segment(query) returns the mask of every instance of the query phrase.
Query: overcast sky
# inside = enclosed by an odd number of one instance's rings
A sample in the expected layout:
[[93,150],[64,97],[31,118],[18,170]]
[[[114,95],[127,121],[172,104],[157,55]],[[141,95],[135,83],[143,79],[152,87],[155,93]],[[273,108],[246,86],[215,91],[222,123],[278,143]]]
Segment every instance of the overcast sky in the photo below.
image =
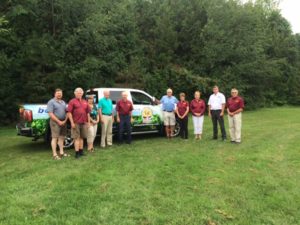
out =
[[282,15],[290,22],[292,26],[292,31],[293,29],[294,33],[300,33],[300,0],[281,0],[280,6],[279,6],[282,12]]

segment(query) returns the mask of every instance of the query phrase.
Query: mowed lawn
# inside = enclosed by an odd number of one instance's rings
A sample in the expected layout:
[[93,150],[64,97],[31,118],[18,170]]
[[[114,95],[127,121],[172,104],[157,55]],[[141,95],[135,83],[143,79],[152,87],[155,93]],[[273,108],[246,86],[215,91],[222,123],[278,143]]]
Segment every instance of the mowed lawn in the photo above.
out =
[[[100,150],[75,161],[74,156],[58,161],[52,160],[50,148],[42,141],[32,142],[30,138],[16,136],[14,128],[0,128],[0,180],[0,224],[8,225],[15,224],[162,224],[238,224],[246,225],[261,224],[291,225],[300,223],[300,108],[284,107],[243,113],[243,143],[239,145],[231,144],[229,140],[225,142],[211,140],[212,129],[210,120],[206,116],[203,141],[193,140],[192,125],[190,120],[190,138],[187,142],[178,138],[170,141],[158,136],[144,136],[135,139],[132,145],[116,145],[108,150]],[[228,129],[226,116],[226,129]],[[73,153],[72,149],[67,151]]]

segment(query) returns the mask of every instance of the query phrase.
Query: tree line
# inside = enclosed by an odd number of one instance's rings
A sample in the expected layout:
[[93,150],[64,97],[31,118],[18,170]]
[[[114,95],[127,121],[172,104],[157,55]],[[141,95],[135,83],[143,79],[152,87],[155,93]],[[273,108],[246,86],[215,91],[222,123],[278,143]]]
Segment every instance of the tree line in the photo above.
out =
[[216,84],[220,86],[221,91],[228,95],[232,87],[238,88],[245,99],[248,109],[268,106],[300,103],[300,35],[292,33],[291,26],[281,14],[274,0],[258,0],[254,3],[243,3],[237,0],[66,0],[2,0],[0,7],[0,71],[1,77],[0,96],[0,123],[10,122],[16,120],[18,104],[25,102],[32,103],[45,102],[52,97],[54,88],[63,88],[66,99],[72,97],[74,88],[79,86],[85,89],[96,87],[128,87],[142,89],[157,97],[163,95],[167,87],[174,88],[175,94],[184,91],[191,100],[194,90],[200,90],[206,99],[211,92],[211,87]]

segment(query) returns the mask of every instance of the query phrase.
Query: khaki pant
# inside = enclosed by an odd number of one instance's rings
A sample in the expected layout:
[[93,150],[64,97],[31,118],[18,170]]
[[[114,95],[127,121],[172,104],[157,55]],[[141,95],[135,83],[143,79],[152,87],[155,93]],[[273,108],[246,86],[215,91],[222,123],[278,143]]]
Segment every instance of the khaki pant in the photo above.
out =
[[229,130],[231,138],[231,141],[240,142],[241,142],[241,136],[242,118],[242,113],[238,113],[233,116],[229,116],[228,114],[229,128]]
[[94,141],[97,134],[97,130],[98,124],[92,124],[88,127],[87,132],[87,143],[93,144]]
[[110,116],[102,115],[102,119],[103,121],[101,125],[102,129],[101,134],[101,147],[105,147],[106,146],[106,142],[107,140],[107,145],[112,145],[112,116]]

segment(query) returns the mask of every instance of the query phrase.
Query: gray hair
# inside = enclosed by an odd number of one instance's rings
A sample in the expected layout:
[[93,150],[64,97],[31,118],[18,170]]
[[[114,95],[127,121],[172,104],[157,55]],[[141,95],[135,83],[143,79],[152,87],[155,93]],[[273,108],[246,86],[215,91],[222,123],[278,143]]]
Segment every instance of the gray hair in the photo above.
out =
[[74,93],[79,92],[79,91],[84,92],[82,88],[78,87],[74,90]]

